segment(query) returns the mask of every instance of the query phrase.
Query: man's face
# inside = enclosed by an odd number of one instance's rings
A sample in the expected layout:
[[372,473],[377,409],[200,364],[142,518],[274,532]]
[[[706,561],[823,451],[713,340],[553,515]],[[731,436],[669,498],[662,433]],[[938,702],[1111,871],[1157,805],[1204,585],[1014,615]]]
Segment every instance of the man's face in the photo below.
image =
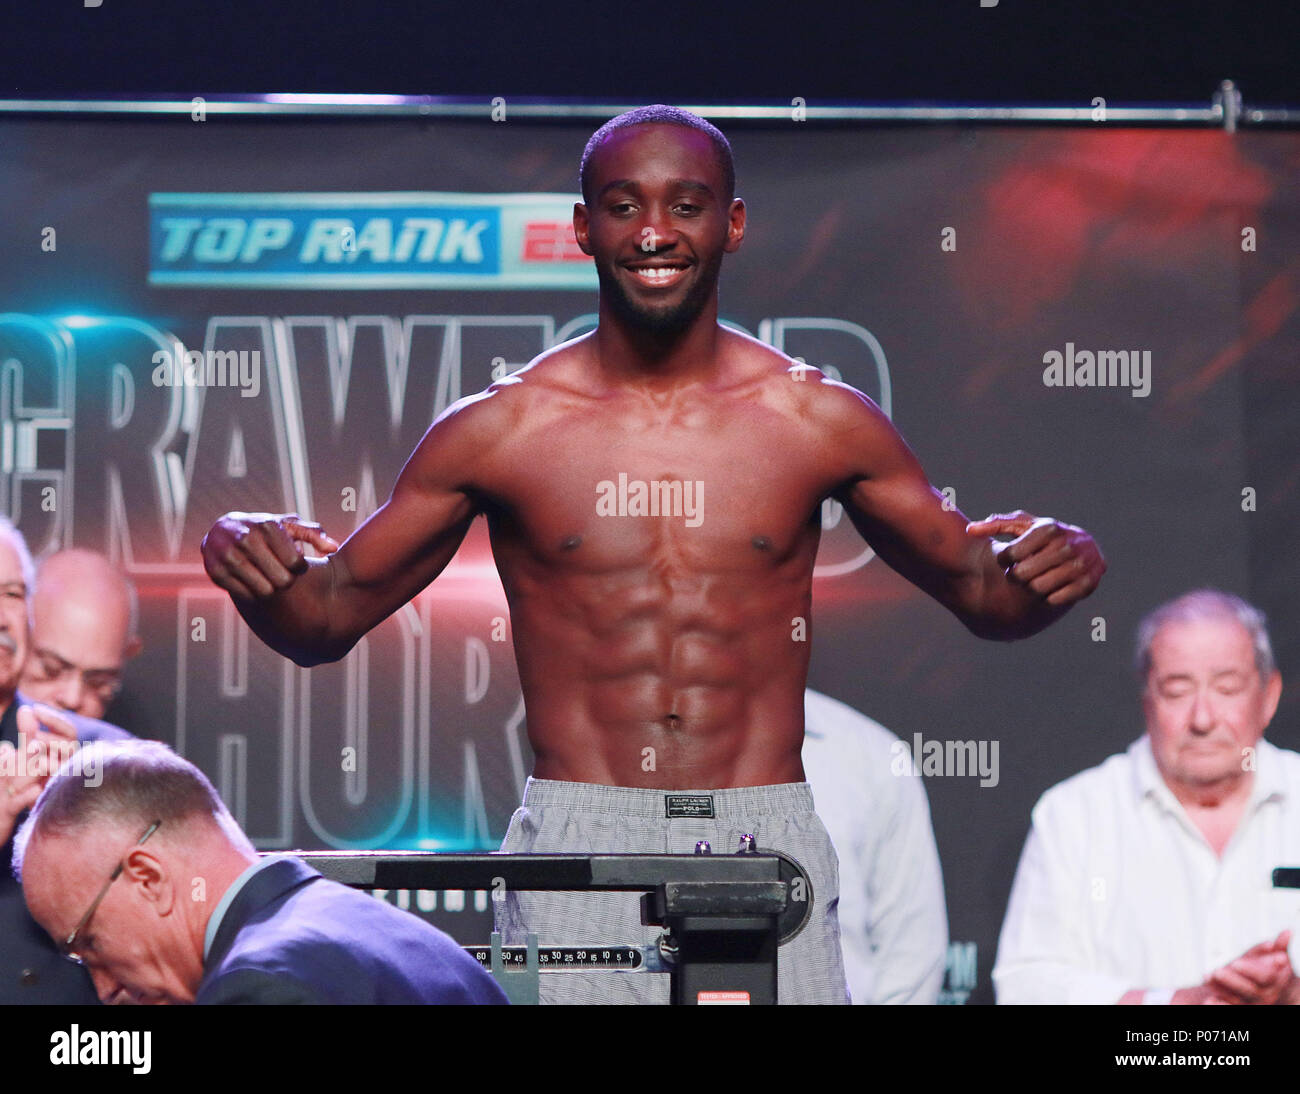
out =
[[23,889],[31,915],[60,947],[90,907],[119,860],[127,859],[127,868],[113,881],[74,944],[103,1003],[171,1004],[192,1003],[201,974],[201,959],[188,952],[179,914],[159,914],[161,909],[179,910],[157,899],[157,876],[150,864],[161,860],[145,846],[136,851],[132,836],[115,827],[81,834],[75,839],[52,837],[32,839],[24,861]]
[[108,595],[94,605],[73,597],[46,594],[40,587],[33,602],[31,649],[21,680],[22,692],[29,698],[93,718],[101,718],[118,690],[127,653],[128,608]]
[[1239,779],[1243,774],[1243,750],[1255,747],[1276,710],[1282,683],[1277,672],[1268,682],[1259,679],[1250,634],[1244,626],[1231,618],[1212,618],[1193,622],[1164,624],[1157,632],[1151,644],[1151,664],[1143,697],[1144,713],[1157,765],[1170,787],[1192,790],[1209,788]]
[[617,131],[602,144],[588,162],[589,203],[575,206],[575,233],[582,250],[595,259],[602,300],[620,319],[634,329],[668,336],[685,331],[714,298],[723,254],[738,249],[743,238],[745,210],[739,198],[728,204],[724,178],[709,136],[687,127],[665,124],[644,124]]
[[0,707],[7,705],[18,685],[20,675],[28,650],[27,590],[25,586],[19,555],[7,537],[0,535]]

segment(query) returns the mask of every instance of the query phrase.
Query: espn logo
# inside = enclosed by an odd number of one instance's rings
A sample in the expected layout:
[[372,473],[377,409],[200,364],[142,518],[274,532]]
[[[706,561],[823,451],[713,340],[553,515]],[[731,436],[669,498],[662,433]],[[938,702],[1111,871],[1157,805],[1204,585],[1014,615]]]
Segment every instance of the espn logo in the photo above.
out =
[[582,252],[577,242],[572,222],[550,221],[533,221],[525,224],[524,229],[521,260],[525,262],[552,262],[589,261],[589,257]]

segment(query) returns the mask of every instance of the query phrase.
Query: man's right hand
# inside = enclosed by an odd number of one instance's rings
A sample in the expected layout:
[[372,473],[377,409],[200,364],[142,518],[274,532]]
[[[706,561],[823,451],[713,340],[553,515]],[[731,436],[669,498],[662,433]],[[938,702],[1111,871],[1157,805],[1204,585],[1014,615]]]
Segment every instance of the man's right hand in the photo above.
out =
[[0,844],[6,843],[12,835],[18,818],[33,806],[49,778],[76,748],[77,739],[75,730],[66,718],[51,708],[38,705],[21,707],[17,712],[18,732],[18,748],[7,742],[0,742],[0,770],[12,770],[14,774],[0,775]]
[[[44,783],[43,779],[24,774],[0,775],[0,844],[7,843],[13,832],[18,817],[32,806],[38,798]],[[0,768],[20,770],[18,751],[13,745],[7,742],[0,742]],[[20,736],[20,748],[25,748],[27,742]],[[29,758],[26,754],[23,761],[24,766]]]
[[239,600],[252,601],[265,599],[289,587],[308,568],[301,544],[308,543],[323,555],[336,551],[341,546],[316,523],[303,521],[295,514],[282,514],[231,512],[220,518],[207,533],[202,544],[202,555],[206,570],[213,582]]
[[1239,1004],[1270,1005],[1278,1003],[1295,978],[1287,950],[1291,936],[1290,930],[1283,930],[1276,939],[1253,946],[1237,958],[1210,974],[1203,985],[1219,997],[1217,1001]]

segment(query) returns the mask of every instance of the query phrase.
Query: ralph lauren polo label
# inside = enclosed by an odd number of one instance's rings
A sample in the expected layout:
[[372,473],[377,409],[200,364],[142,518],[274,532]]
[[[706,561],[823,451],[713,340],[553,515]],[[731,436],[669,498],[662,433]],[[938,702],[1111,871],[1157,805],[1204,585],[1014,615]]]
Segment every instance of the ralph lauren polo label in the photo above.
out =
[[666,818],[711,818],[715,817],[714,806],[714,800],[712,795],[688,795],[670,794],[665,796]]

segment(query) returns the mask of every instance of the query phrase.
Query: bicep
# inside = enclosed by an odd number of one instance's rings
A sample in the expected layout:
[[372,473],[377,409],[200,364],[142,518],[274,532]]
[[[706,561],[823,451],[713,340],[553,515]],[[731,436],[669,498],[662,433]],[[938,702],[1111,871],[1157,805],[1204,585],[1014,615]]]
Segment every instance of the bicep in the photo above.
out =
[[950,608],[959,608],[965,599],[964,584],[980,578],[988,551],[987,541],[966,535],[967,517],[929,482],[920,463],[882,412],[871,407],[845,440],[851,475],[834,494],[862,536],[889,566]]
[[367,631],[415,596],[441,572],[455,555],[479,509],[466,483],[469,459],[466,441],[449,428],[444,436],[437,425],[431,428],[401,472],[388,500],[349,537],[331,559],[333,592],[336,607]]

